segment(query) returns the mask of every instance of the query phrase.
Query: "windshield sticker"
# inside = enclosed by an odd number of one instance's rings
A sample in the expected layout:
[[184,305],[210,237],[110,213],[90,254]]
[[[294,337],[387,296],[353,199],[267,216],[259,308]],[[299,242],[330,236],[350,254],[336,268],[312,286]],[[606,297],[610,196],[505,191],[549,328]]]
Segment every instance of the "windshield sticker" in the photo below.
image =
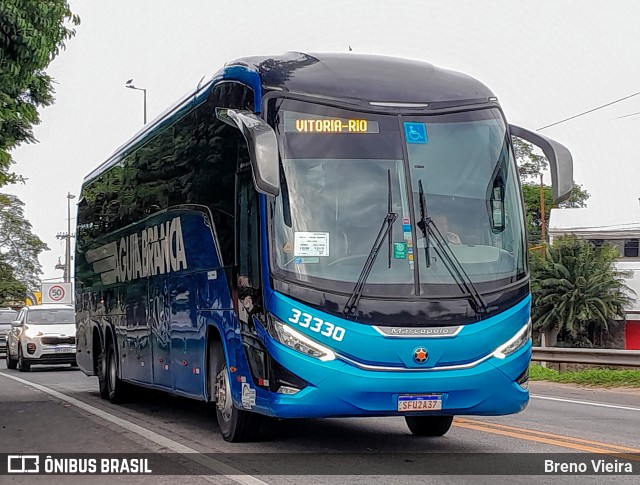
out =
[[[410,221],[409,217],[403,217],[402,221],[403,223],[403,236],[405,240],[405,255],[401,258],[395,258],[400,259],[405,259],[408,261],[410,270],[414,270],[413,242]],[[395,243],[394,245],[394,256],[395,254]]]
[[282,248],[283,252],[287,253],[288,254],[292,252],[293,250],[293,245],[290,243],[292,242],[287,241],[283,246]]
[[295,257],[293,261],[294,264],[316,264],[320,262],[319,257]]
[[407,246],[406,242],[395,242],[394,245],[394,258],[397,259],[406,259],[407,253]]
[[329,233],[325,232],[295,232],[294,249],[294,256],[328,257],[330,255],[329,250]]
[[426,127],[425,123],[409,122],[404,122],[405,135],[407,143],[416,144],[427,144],[428,142]]

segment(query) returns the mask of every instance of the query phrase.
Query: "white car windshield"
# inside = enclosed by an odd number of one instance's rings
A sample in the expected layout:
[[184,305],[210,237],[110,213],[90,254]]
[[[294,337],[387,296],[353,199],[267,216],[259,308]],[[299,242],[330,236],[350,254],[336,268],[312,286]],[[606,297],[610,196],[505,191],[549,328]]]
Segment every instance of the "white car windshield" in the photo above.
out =
[[30,310],[27,317],[27,323],[40,325],[53,324],[71,324],[75,323],[75,315],[73,310],[69,309],[54,309],[50,310]]

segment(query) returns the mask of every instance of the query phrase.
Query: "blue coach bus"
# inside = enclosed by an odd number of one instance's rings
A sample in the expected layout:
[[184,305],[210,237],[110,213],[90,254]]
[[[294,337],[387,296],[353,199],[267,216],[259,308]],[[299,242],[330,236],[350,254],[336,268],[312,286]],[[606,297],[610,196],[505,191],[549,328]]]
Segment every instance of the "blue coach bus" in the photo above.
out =
[[567,199],[573,183],[571,154],[561,144],[506,122],[496,96],[472,77],[416,61],[361,55],[287,53],[283,56],[244,58],[229,63],[204,85],[146,127],[85,178],[78,207],[76,267],[77,361],[87,375],[98,375],[101,395],[115,403],[124,400],[127,386],[139,385],[214,403],[220,430],[226,441],[252,440],[268,417],[404,416],[412,434],[434,436],[446,434],[454,415],[502,415],[521,411],[528,403],[528,367],[531,353],[530,292],[523,204],[511,138],[515,134],[539,146],[550,161],[555,201]]

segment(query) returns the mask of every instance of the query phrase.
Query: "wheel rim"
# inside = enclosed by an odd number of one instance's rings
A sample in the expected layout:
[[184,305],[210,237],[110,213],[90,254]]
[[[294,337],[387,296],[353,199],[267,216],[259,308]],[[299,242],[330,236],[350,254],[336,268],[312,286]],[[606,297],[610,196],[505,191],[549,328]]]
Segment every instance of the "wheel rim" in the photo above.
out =
[[232,412],[232,403],[230,387],[227,375],[227,366],[225,364],[217,375],[216,378],[216,406],[221,416],[226,422],[230,421]]
[[109,353],[108,366],[108,382],[110,391],[113,391],[115,389],[116,379],[116,365],[114,356],[113,352]]

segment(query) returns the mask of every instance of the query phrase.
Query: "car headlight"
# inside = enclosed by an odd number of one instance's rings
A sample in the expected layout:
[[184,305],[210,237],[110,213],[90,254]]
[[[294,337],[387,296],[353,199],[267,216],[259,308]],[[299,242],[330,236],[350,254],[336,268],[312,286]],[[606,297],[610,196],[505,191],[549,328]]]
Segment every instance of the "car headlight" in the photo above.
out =
[[292,349],[325,362],[336,359],[335,353],[330,349],[316,342],[297,331],[288,325],[280,321],[271,315],[269,315],[269,334],[276,340],[282,344]]
[[532,325],[531,319],[529,319],[525,326],[524,326],[509,340],[494,351],[493,356],[502,359],[515,352],[527,343],[531,339]]
[[43,335],[43,333],[34,328],[33,328],[30,327],[25,330],[25,336],[29,338],[31,338],[38,337]]

